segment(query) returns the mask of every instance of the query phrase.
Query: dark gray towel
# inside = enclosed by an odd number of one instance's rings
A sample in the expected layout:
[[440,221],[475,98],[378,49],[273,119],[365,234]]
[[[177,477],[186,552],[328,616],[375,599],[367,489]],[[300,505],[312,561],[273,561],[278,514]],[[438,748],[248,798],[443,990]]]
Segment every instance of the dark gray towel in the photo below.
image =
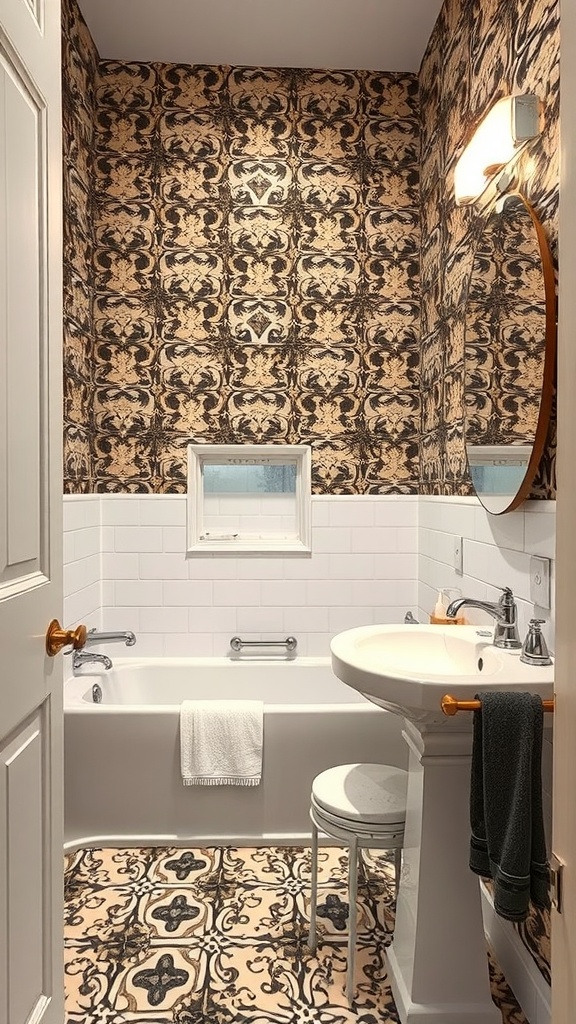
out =
[[527,693],[484,692],[477,695],[483,710],[474,712],[470,807],[471,832],[470,866],[473,871],[494,881],[494,906],[498,915],[511,920],[523,920],[527,915],[530,898],[539,907],[549,907],[548,885],[549,879],[542,808],[541,766],[543,715],[541,698]]

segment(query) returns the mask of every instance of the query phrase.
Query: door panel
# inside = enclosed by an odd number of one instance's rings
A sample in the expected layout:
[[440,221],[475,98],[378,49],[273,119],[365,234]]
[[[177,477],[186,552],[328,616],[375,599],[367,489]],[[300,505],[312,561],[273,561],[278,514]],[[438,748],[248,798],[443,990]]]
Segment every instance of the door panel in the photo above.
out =
[[6,248],[11,258],[6,268],[7,308],[6,326],[7,344],[7,420],[6,424],[7,478],[7,561],[10,568],[38,569],[40,550],[39,536],[40,514],[40,454],[39,391],[41,310],[40,305],[40,264],[42,215],[38,185],[38,174],[40,167],[42,113],[24,80],[15,80],[4,65],[1,70],[4,95],[5,133],[13,142],[5,157],[5,180],[4,195]]
[[42,478],[45,472],[41,455],[41,435],[46,433],[47,423],[41,423],[41,375],[45,359],[43,351],[47,331],[41,303],[41,289],[46,287],[41,230],[45,222],[40,187],[42,165],[44,113],[22,68],[11,67],[5,55],[0,53],[0,134],[11,141],[0,167],[0,199],[1,235],[6,241],[0,253],[0,278],[3,284],[4,332],[2,379],[6,416],[0,425],[0,474],[7,500],[0,510],[0,598],[6,589],[13,596],[45,581],[40,525],[42,516]]
[[0,1024],[59,1024],[63,1023],[62,910],[62,662],[45,655],[45,632],[50,620],[60,615],[62,606],[61,529],[62,484],[61,461],[61,339],[62,321],[60,45],[60,0],[0,0],[0,654]]
[[[2,861],[6,864],[8,891],[17,897],[9,899],[5,942],[10,952],[7,981],[3,996],[6,1002],[4,1020],[27,1021],[41,1010],[47,994],[45,980],[49,979],[51,955],[50,943],[44,943],[43,937],[49,934],[50,895],[47,890],[44,864],[50,861],[50,836],[45,827],[49,810],[49,794],[46,787],[45,764],[46,714],[44,705],[12,738],[6,741],[0,755],[0,800],[6,807],[7,829],[2,838],[4,847]],[[26,985],[21,983],[25,975]]]

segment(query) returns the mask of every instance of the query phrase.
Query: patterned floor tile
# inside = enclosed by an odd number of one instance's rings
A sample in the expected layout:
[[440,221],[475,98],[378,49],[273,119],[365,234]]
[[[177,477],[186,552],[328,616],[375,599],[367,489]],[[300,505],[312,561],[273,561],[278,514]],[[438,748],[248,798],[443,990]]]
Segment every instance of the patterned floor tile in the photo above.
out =
[[[551,929],[550,908],[538,908],[531,902],[528,911],[528,915],[524,921],[514,923],[514,927],[545,981],[549,986],[551,982]],[[489,891],[493,893],[493,882],[489,879],[484,879],[483,883]]]
[[[312,957],[308,945],[311,859],[307,848],[258,848],[85,850],[67,857],[65,944],[66,1024],[353,1024],[398,1024],[399,1019],[387,981],[385,949],[392,937],[394,922],[394,865],[391,856],[365,852],[359,874],[358,935],[356,958],[357,991],[354,1006],[349,1008],[344,993],[347,965],[347,853],[341,849],[322,847],[319,854],[318,953]],[[504,1024],[527,1024],[495,963],[490,961],[494,998],[502,1010]]]
[[508,985],[502,973],[495,960],[493,953],[490,949],[488,953],[492,995],[494,1001],[498,1006],[501,1011],[503,1024],[530,1024],[518,1004],[512,991]]
[[137,881],[146,877],[150,867],[156,863],[157,855],[162,851],[151,849],[127,848],[125,849],[89,849],[78,851],[74,856],[74,863],[67,875],[67,882],[73,880],[76,885],[85,880],[91,886],[98,885],[121,885],[131,881]]
[[82,886],[76,889],[69,888],[66,894],[65,907],[65,924],[72,928],[82,928],[82,932],[85,937],[98,934],[103,928],[110,927],[125,928],[130,922],[138,919],[140,898],[138,893],[134,893],[129,887],[123,888],[112,886],[103,887],[99,886],[91,889],[82,882]]
[[205,978],[200,963],[203,954],[201,948],[191,946],[187,948],[151,949],[147,958],[125,971],[116,981],[110,993],[110,1001],[122,1012],[145,1014],[157,1009],[167,1015],[180,1005],[183,995],[202,988],[200,982]]
[[175,884],[185,882],[188,886],[200,880],[213,880],[220,867],[222,852],[220,848],[204,849],[192,851],[179,848],[170,848],[157,851],[158,855],[148,867],[148,876],[151,881],[157,881],[166,884]]
[[551,985],[551,923],[549,910],[536,908],[531,904],[528,919],[516,925],[519,934],[540,972],[547,983]]
[[202,895],[195,894],[191,888],[177,887],[157,887],[148,895],[142,898],[140,906],[140,920],[149,928],[152,938],[176,940],[185,940],[205,934],[213,925],[213,914],[212,907]]

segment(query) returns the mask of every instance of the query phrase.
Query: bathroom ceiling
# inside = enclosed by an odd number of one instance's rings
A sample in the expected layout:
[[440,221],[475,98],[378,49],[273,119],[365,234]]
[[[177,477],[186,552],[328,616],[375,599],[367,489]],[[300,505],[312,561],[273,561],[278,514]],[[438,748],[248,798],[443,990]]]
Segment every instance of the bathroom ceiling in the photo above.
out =
[[79,0],[79,4],[102,58],[135,61],[152,61],[197,64],[215,64],[379,70],[386,71],[417,71],[443,0],[278,0],[116,0]]

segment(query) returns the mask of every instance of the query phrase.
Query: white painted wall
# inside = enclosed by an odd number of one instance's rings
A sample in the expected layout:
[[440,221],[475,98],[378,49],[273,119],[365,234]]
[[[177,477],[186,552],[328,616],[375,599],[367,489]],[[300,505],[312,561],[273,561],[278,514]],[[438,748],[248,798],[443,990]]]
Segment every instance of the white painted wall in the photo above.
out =
[[375,0],[292,0],[289,11],[281,0],[248,0],[243,4],[222,0],[212,0],[209,5],[196,0],[124,0],[80,0],[80,7],[103,59],[213,65],[316,68],[362,68],[392,72],[417,72],[443,0]]

